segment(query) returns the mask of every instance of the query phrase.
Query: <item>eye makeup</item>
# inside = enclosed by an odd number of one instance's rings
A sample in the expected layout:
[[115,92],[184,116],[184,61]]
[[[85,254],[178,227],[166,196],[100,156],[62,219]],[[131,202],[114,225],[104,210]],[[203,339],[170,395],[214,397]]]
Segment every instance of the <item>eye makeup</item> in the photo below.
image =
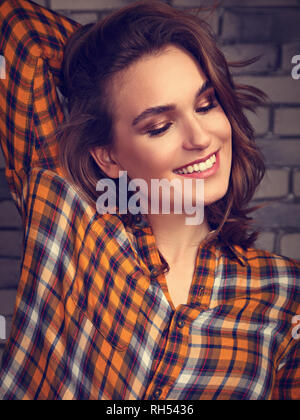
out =
[[[207,95],[207,97],[203,102],[208,104],[206,106],[198,107],[196,108],[196,112],[201,114],[205,114],[211,110],[212,109],[217,107],[218,105],[215,94],[211,93]],[[163,126],[159,128],[155,129],[155,126],[150,129],[149,129],[144,133],[151,137],[160,136],[158,135],[162,134],[168,130],[173,124],[172,122],[169,122]],[[157,123],[156,127],[159,125]]]

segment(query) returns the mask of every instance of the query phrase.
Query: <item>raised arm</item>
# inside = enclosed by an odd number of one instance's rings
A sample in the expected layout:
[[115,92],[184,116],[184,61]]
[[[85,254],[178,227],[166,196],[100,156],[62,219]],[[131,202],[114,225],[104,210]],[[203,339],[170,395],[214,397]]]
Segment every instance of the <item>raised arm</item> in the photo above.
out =
[[0,82],[0,141],[6,164],[6,177],[14,200],[20,213],[24,216],[26,203],[22,202],[22,190],[29,173],[33,167],[39,167],[51,170],[61,174],[58,162],[57,142],[54,133],[57,126],[63,119],[62,107],[58,99],[56,87],[59,80],[60,69],[65,41],[79,25],[71,20],[30,1],[24,0],[6,0],[0,3],[0,50],[2,66],[5,65],[5,79],[3,71]]
[[[11,332],[5,350],[0,371],[0,400],[15,399],[19,400],[28,399],[57,399],[66,394],[66,398],[71,396],[72,385],[65,374],[73,360],[69,360],[68,347],[67,343],[71,338],[70,323],[76,318],[77,310],[76,304],[78,295],[76,285],[82,284],[83,278],[81,274],[84,266],[90,261],[95,249],[85,246],[86,236],[90,238],[89,244],[97,244],[97,238],[91,228],[94,218],[94,212],[83,202],[63,179],[51,171],[36,168],[31,171],[26,188],[28,197],[24,198],[28,206],[24,236],[24,253]],[[60,390],[60,385],[65,380],[64,390]],[[83,327],[82,333],[88,334]]]

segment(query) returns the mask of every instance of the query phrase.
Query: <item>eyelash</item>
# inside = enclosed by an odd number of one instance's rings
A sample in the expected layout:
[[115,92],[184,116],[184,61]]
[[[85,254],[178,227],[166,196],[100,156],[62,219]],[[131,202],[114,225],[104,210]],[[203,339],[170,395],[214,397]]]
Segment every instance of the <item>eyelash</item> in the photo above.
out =
[[[217,105],[215,102],[216,98],[215,97],[211,97],[209,98],[210,104],[205,107],[197,108],[196,111],[202,113],[206,113],[212,109],[217,107]],[[150,137],[159,136],[157,135],[161,134],[166,131],[171,127],[172,123],[169,123],[167,124],[161,128],[156,130],[150,130],[146,132]]]

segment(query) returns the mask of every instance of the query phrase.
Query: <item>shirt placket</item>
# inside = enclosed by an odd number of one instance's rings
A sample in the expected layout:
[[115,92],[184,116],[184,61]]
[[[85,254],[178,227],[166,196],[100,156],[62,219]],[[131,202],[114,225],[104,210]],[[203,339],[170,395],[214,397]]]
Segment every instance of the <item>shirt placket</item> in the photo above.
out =
[[[202,312],[208,309],[210,303],[214,280],[216,264],[216,257],[214,253],[209,250],[213,247],[200,247],[197,254],[195,269],[187,305],[179,305],[172,313],[169,323],[169,329],[168,336],[165,343],[165,350],[162,354],[162,358],[158,364],[156,371],[151,381],[148,385],[145,394],[143,398],[152,400],[165,399],[175,382],[184,364],[189,352],[190,330],[190,325],[198,316]],[[153,269],[151,274],[156,274],[156,280],[163,289],[167,290],[166,279],[163,272],[156,271]],[[152,247],[151,259],[152,263],[158,267],[160,259],[158,250]]]

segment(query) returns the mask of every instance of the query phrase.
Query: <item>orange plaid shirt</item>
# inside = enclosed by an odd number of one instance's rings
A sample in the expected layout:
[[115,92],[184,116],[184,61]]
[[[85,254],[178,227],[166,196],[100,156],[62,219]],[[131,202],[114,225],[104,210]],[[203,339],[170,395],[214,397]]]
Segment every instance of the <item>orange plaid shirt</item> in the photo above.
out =
[[5,349],[0,376],[0,399],[171,399],[182,400],[215,399],[296,399],[300,397],[299,341],[293,318],[299,313],[299,291],[300,265],[296,260],[251,248],[247,250],[235,245],[228,247],[218,241],[210,245],[199,244],[194,273],[187,304],[174,307],[169,294],[164,274],[167,263],[158,251],[152,230],[145,220],[129,219],[119,214],[100,215],[77,195],[76,191],[64,179],[62,170],[58,167],[57,148],[54,130],[63,119],[63,112],[56,91],[64,43],[79,24],[27,0],[4,0],[0,6],[1,46],[0,53],[6,58],[6,78],[0,81],[0,124],[1,144],[6,162],[6,174],[13,198],[22,216],[24,231],[22,264],[11,333]]

